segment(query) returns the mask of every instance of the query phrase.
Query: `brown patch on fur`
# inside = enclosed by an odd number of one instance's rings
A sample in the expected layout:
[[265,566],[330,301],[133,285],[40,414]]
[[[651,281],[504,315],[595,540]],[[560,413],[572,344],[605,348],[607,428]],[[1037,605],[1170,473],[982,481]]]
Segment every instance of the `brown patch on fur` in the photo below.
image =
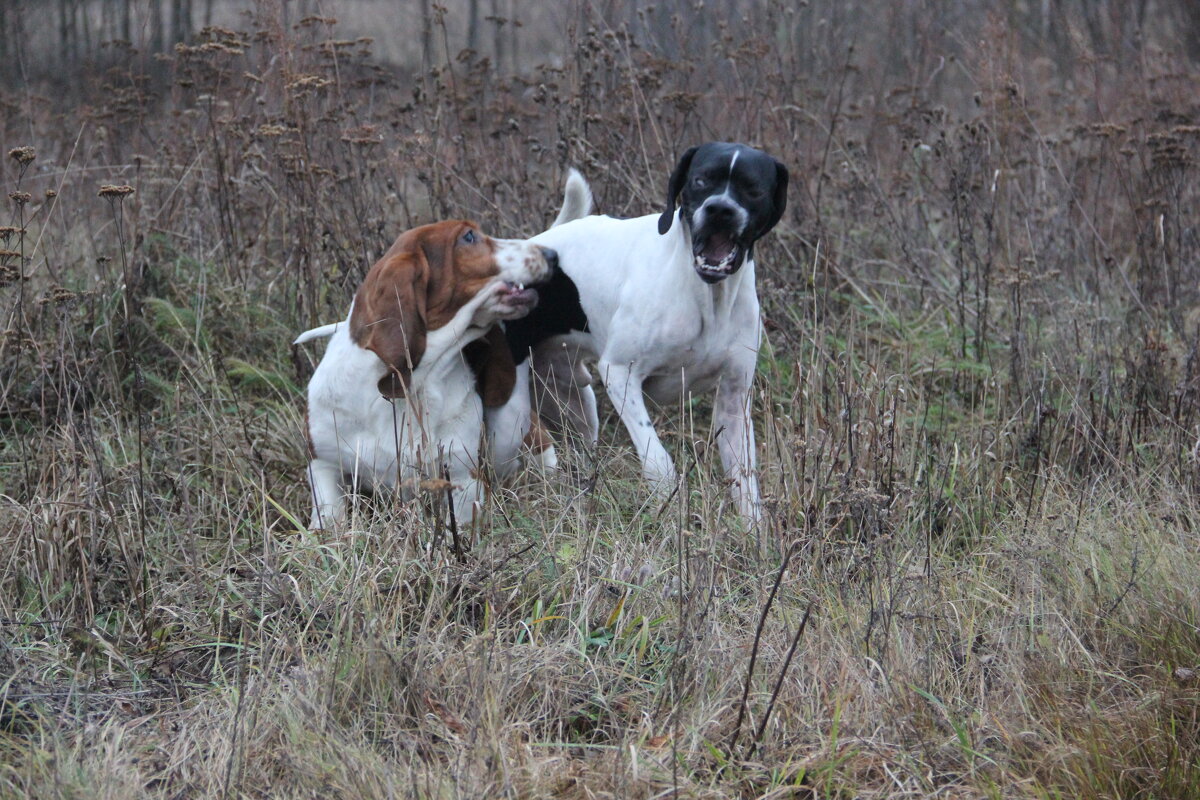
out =
[[482,399],[484,407],[493,408],[504,405],[511,396],[516,380],[516,367],[508,344],[500,325],[494,325],[485,336],[467,345],[463,352],[468,364],[476,376],[476,390]]
[[555,445],[549,433],[544,426],[536,412],[531,412],[531,426],[523,441],[525,445],[532,452],[536,454],[540,454]]
[[[491,238],[483,235],[474,223],[466,220],[452,220],[419,227],[402,234],[380,260],[372,267],[356,295],[350,322],[352,338],[357,344],[376,353],[390,370],[378,383],[379,391],[387,398],[406,397],[410,378],[424,354],[428,331],[442,327],[500,271],[494,257],[495,243]],[[464,241],[470,231],[475,241]]]

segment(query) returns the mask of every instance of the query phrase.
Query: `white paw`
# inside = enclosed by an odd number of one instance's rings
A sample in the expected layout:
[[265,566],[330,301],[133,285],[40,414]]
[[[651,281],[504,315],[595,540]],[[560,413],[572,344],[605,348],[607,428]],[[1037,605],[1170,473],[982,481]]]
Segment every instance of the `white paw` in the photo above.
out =
[[533,455],[533,460],[542,471],[553,471],[559,469],[559,461],[554,446],[550,446],[539,453]]

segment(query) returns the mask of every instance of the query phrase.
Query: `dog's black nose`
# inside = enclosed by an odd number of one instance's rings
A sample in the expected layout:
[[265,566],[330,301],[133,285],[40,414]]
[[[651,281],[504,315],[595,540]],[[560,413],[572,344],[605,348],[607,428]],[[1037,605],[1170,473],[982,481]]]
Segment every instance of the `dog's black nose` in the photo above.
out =
[[559,265],[558,253],[553,249],[545,247],[539,247],[540,250],[550,270],[554,271],[558,269]]
[[713,222],[726,222],[731,221],[735,216],[736,210],[731,204],[720,202],[712,202],[707,206],[706,213]]

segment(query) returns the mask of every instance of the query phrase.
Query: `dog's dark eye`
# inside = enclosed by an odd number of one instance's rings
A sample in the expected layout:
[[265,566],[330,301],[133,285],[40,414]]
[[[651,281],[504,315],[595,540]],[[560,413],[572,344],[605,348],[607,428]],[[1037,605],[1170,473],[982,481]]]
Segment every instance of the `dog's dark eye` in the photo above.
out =
[[477,237],[474,231],[468,230],[462,237],[462,241],[467,244],[472,244],[477,241]]

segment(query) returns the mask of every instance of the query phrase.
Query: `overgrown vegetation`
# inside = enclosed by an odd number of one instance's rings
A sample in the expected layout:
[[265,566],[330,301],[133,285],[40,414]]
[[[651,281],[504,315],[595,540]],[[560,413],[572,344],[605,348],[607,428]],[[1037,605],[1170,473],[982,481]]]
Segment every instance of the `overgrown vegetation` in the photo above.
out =
[[[539,64],[498,71],[483,54],[456,51],[457,7],[433,11],[432,36],[451,57],[423,66],[383,63],[327,16],[299,19],[266,2],[236,28],[208,28],[164,56],[169,81],[145,73],[146,54],[113,48],[114,67],[80,72],[67,93],[18,79],[0,89],[5,214],[0,223],[0,797],[229,797],[914,797],[1159,798],[1200,796],[1200,551],[1196,537],[1200,442],[1200,72],[1157,4],[1106,52],[1080,32],[1119,18],[1067,17],[1062,47],[1043,55],[1017,10],[950,16],[914,3],[863,24],[819,3],[670,4],[676,16],[582,3],[552,22],[525,20],[527,40],[558,42]],[[791,166],[793,192],[785,220],[758,248],[766,336],[754,402],[769,523],[748,533],[729,506],[702,399],[663,412],[687,487],[667,502],[648,500],[620,424],[606,420],[591,492],[570,476],[529,475],[493,490],[489,516],[464,564],[453,558],[428,504],[365,499],[347,532],[307,531],[301,391],[319,352],[288,346],[297,331],[341,317],[363,273],[402,229],[441,217],[471,216],[497,236],[533,235],[555,215],[565,167],[582,169],[606,214],[655,212],[674,158],[687,145],[713,137],[759,145]]]

